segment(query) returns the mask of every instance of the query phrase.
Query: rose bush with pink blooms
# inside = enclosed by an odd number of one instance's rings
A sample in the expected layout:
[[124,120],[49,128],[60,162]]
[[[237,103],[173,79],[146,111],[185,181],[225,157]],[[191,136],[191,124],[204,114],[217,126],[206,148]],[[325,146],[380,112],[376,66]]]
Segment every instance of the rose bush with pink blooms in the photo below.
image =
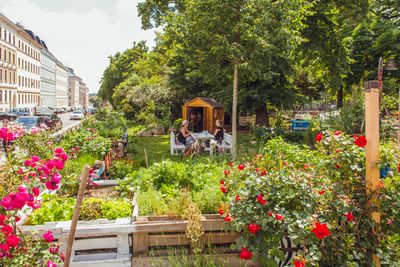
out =
[[55,190],[60,186],[61,178],[59,171],[64,168],[64,164],[69,158],[62,148],[53,149],[51,158],[42,158],[36,155],[31,156],[18,166],[14,166],[15,168],[13,175],[19,178],[21,183],[15,191],[10,192],[1,198],[0,203],[0,225],[1,229],[0,238],[0,266],[56,266],[61,263],[63,256],[59,251],[57,243],[53,243],[54,238],[51,232],[46,232],[39,238],[24,235],[19,227],[19,221],[25,207],[36,209],[40,208],[40,202],[38,198],[43,189]]
[[[301,246],[292,262],[298,266],[366,266],[371,262],[370,253],[376,253],[381,257],[382,263],[390,265],[400,261],[400,201],[400,179],[398,171],[394,173],[394,177],[382,179],[380,190],[375,192],[381,201],[382,225],[376,225],[368,215],[373,211],[378,210],[376,206],[368,205],[369,199],[365,189],[365,146],[368,141],[364,136],[349,136],[339,132],[325,132],[317,134],[315,150],[285,143],[282,139],[273,139],[268,142],[262,154],[258,155],[250,162],[230,163],[226,170],[220,183],[223,187],[222,193],[226,199],[226,203],[218,212],[235,231],[242,233],[238,244],[242,259],[252,259],[266,266],[277,266],[276,259],[283,259],[284,254],[280,247],[281,238],[288,235],[295,244]],[[399,161],[396,151],[384,148],[386,155],[382,157],[386,164],[395,168]]]

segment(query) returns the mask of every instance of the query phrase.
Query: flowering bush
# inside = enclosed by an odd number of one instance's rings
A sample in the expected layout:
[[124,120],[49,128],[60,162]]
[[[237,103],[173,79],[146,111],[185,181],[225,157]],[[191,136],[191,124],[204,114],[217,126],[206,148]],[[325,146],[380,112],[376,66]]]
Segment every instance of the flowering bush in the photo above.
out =
[[33,209],[38,209],[42,203],[37,199],[43,189],[55,190],[60,186],[61,178],[59,171],[63,169],[68,157],[60,147],[53,151],[52,157],[48,159],[43,159],[35,155],[27,159],[22,165],[15,168],[12,174],[20,179],[21,184],[16,191],[9,193],[0,200],[0,224],[1,228],[0,241],[0,266],[27,266],[28,261],[33,266],[55,266],[60,263],[63,256],[59,253],[57,244],[53,244],[52,233],[46,233],[40,239],[25,236],[20,230],[18,225],[25,207],[29,207]]
[[[234,229],[242,234],[239,245],[242,250],[240,257],[244,259],[257,259],[265,266],[276,266],[276,259],[283,259],[284,252],[278,247],[283,236],[289,236],[295,244],[301,248],[293,262],[296,266],[364,266],[371,262],[369,255],[373,252],[379,255],[387,262],[399,261],[400,247],[394,243],[399,240],[398,228],[385,222],[398,220],[398,208],[394,209],[389,201],[382,201],[382,219],[384,232],[376,225],[368,215],[378,207],[367,204],[371,202],[365,190],[365,153],[364,148],[367,142],[364,136],[348,136],[340,132],[324,132],[316,136],[316,150],[288,145],[280,139],[271,140],[267,145],[264,153],[255,157],[252,161],[244,164],[231,163],[220,182],[221,192],[225,195],[227,203],[219,212]],[[380,198],[393,200],[400,195],[399,179],[384,181],[380,192],[375,192]]]

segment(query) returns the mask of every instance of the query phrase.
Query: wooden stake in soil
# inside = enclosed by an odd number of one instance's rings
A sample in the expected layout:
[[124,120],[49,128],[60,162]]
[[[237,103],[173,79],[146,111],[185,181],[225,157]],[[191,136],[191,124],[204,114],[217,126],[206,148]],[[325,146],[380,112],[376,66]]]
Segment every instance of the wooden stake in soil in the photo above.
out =
[[78,192],[75,206],[72,220],[68,237],[66,249],[66,254],[65,258],[64,267],[69,267],[71,258],[73,242],[74,242],[75,234],[80,212],[82,201],[84,196],[84,192],[88,181],[90,167],[89,166],[85,166],[82,173],[81,180]]
[[[380,182],[379,159],[379,144],[380,140],[379,123],[379,111],[380,83],[377,81],[369,81],[365,83],[365,129],[367,142],[366,149],[366,187],[367,193],[371,195],[370,205],[376,206],[380,207],[375,193],[378,190]],[[378,224],[380,223],[380,212],[374,211],[371,215],[372,219]],[[376,267],[381,267],[380,260],[376,254],[371,256]]]

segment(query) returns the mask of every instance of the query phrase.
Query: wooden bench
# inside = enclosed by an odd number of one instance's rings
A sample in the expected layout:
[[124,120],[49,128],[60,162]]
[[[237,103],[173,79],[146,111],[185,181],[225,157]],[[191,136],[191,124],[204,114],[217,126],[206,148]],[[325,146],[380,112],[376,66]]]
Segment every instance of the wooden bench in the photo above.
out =
[[185,149],[185,145],[179,143],[174,132],[172,131],[171,130],[170,139],[170,151],[171,155],[178,155],[183,153]]

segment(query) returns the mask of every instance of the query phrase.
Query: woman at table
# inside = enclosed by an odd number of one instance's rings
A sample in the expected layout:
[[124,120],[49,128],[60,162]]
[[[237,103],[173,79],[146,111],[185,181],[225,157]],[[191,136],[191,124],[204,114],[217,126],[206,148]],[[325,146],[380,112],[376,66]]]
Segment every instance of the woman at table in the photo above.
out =
[[221,124],[220,120],[216,120],[216,128],[214,132],[215,140],[218,142],[216,143],[222,144],[222,142],[224,138],[224,131],[225,131]]
[[183,144],[187,147],[190,147],[194,142],[195,144],[195,140],[192,132],[188,130],[189,124],[190,123],[186,120],[185,119],[182,123],[182,124],[177,137],[178,137],[178,141]]

